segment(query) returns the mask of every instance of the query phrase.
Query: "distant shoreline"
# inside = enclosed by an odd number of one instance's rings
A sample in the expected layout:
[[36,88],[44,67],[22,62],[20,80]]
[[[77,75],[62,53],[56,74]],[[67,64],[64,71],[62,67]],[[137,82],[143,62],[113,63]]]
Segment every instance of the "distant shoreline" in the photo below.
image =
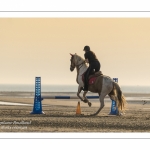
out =
[[[76,93],[78,89],[78,85],[46,85],[42,84],[41,87],[41,91],[43,92],[60,93]],[[27,85],[29,84],[22,85],[24,84],[18,85],[8,85],[0,84],[0,92],[32,92],[30,93],[34,92],[35,88],[35,85]],[[150,92],[150,86],[126,86],[120,85],[122,92],[126,94],[126,93],[135,94],[139,93],[140,94],[149,94]]]
[[[31,92],[23,91],[0,91],[0,96],[34,96],[35,93],[30,91]],[[67,96],[71,96],[74,95],[72,96],[76,95],[74,96],[78,95],[76,93],[78,92],[41,92],[41,95],[50,95],[55,96],[60,95],[65,96],[63,95]],[[125,97],[150,97],[150,93],[123,93]],[[88,92],[87,95],[93,95],[91,96],[95,95],[99,95],[96,93]],[[81,95],[84,93],[82,92],[79,94]]]

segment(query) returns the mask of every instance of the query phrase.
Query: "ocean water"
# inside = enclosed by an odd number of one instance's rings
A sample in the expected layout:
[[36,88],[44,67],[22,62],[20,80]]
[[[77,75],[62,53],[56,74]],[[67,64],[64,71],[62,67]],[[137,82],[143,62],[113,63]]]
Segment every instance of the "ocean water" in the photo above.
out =
[[[42,85],[41,87],[41,91],[44,92],[77,92],[78,86],[79,85]],[[0,84],[0,92],[8,91],[9,93],[9,91],[14,92],[12,91],[25,92],[34,92],[35,90],[35,85],[23,85],[15,84],[17,85],[11,84]],[[120,86],[123,93],[150,93],[150,86]]]

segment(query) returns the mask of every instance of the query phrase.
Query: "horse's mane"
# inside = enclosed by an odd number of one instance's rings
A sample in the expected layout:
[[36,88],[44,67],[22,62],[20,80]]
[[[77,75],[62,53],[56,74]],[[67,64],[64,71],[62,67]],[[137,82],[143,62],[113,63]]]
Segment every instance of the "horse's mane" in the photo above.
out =
[[84,62],[84,59],[80,56],[75,53],[75,54],[78,59],[82,59]]

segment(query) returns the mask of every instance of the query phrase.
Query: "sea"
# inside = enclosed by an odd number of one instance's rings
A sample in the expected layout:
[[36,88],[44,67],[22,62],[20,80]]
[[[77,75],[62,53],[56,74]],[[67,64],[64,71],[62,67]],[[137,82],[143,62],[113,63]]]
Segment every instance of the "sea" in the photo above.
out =
[[[18,84],[0,84],[0,92],[34,92],[35,90],[35,85],[30,85],[24,84],[26,85]],[[79,85],[41,85],[41,91],[44,92],[77,92],[78,86]],[[121,86],[120,84],[121,89],[123,93],[142,93],[149,94],[150,92],[150,86]]]
[[[150,86],[120,86],[123,93],[124,94],[125,94],[127,102],[134,103],[139,103],[143,105],[146,103],[150,103]],[[11,96],[21,98],[34,98],[35,86],[36,85],[30,85],[24,84],[26,85],[19,84],[13,85],[15,84],[0,84],[0,96]],[[76,96],[78,85],[46,85],[42,84],[41,87],[41,92],[42,96],[51,96],[53,97],[58,96]],[[13,103],[13,104],[10,102],[6,102],[0,101],[0,105],[31,105],[29,104]],[[88,96],[97,96],[97,93],[88,92],[87,95]],[[110,102],[110,98],[106,96],[105,101]],[[99,101],[96,99],[92,99],[97,102]],[[127,96],[126,94],[127,92]],[[61,100],[60,98],[59,100]]]

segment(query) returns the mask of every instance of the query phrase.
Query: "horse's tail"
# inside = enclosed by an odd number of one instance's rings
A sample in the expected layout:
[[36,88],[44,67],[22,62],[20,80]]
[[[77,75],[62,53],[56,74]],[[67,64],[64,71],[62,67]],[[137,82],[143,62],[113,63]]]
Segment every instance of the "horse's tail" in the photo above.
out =
[[117,97],[116,96],[117,100],[118,109],[124,111],[126,109],[126,105],[127,103],[125,98],[121,90],[119,85],[117,84],[119,83],[113,82],[113,91],[115,91],[115,94]]

